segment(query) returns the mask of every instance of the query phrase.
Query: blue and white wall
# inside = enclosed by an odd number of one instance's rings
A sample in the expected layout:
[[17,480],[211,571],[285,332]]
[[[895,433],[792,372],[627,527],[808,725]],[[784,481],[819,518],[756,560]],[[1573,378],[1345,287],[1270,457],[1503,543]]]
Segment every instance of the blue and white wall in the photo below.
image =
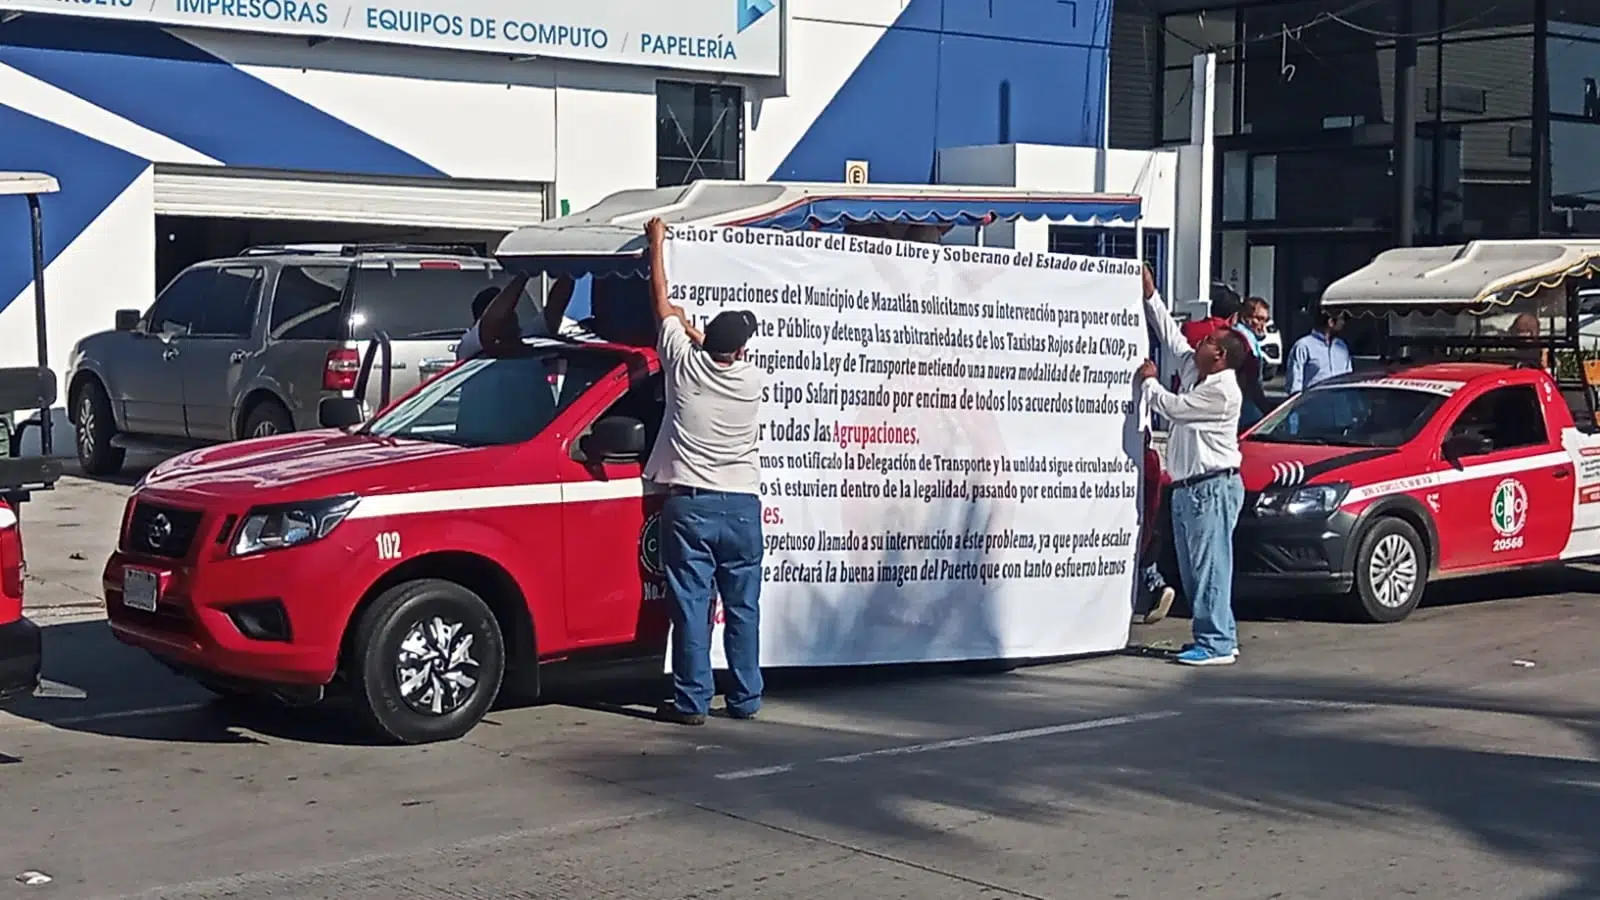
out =
[[[0,24],[0,170],[40,170],[58,176],[64,191],[45,201],[52,362],[59,369],[77,338],[109,326],[114,309],[149,305],[154,274],[154,164],[554,185],[554,194],[577,210],[616,190],[655,185],[656,79],[698,80],[690,73],[341,42],[52,18],[28,15]],[[846,159],[868,160],[873,182],[929,183],[941,148],[996,143],[1095,145],[1102,135],[1110,0],[791,0],[785,96],[760,99],[772,86],[749,82],[745,175],[751,179],[839,181]],[[25,216],[20,199],[2,198],[0,207],[0,366],[32,363],[32,305]]]

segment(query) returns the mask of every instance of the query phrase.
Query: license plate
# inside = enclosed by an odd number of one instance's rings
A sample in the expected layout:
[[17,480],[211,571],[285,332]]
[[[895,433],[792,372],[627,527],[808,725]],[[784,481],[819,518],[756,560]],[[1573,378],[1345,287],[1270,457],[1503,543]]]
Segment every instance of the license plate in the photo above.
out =
[[123,601],[124,605],[130,608],[152,613],[156,612],[159,593],[159,581],[156,573],[140,569],[124,568]]

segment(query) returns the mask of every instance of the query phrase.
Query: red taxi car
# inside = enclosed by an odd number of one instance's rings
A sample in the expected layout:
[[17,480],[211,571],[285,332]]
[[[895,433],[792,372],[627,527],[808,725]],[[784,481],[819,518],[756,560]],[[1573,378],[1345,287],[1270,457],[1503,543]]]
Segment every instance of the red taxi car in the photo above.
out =
[[433,379],[362,426],[295,434],[197,450],[159,465],[136,487],[125,510],[117,549],[103,571],[112,633],[220,693],[267,692],[289,701],[317,701],[329,690],[346,694],[382,735],[406,743],[459,737],[482,719],[505,680],[536,692],[540,663],[587,653],[663,658],[667,628],[659,569],[653,554],[653,510],[640,471],[664,412],[663,384],[653,352],[618,345],[533,341],[527,357],[470,360]]
[[1299,394],[1253,428],[1241,442],[1246,502],[1235,537],[1236,589],[1242,594],[1298,596],[1313,592],[1348,595],[1353,612],[1371,622],[1398,622],[1416,609],[1428,582],[1600,555],[1600,436],[1580,430],[1556,382],[1542,370],[1491,363],[1437,363],[1348,376]]

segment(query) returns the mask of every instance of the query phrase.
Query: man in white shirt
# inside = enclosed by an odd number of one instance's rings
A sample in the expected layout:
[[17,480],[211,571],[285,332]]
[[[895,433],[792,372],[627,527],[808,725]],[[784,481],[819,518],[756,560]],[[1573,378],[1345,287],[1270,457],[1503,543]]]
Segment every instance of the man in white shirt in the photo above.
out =
[[715,689],[710,654],[712,599],[720,594],[725,617],[724,646],[733,683],[725,698],[729,717],[752,719],[760,708],[763,685],[759,662],[759,598],[764,550],[758,448],[762,378],[760,370],[745,360],[745,346],[758,327],[751,312],[724,311],[712,319],[701,333],[689,322],[683,310],[670,302],[663,255],[666,227],[659,218],[648,222],[651,300],[660,327],[658,352],[665,379],[666,410],[661,429],[643,475],[667,491],[661,517],[661,552],[671,604],[674,699],[657,708],[658,719],[685,725],[703,725]]
[[1171,422],[1165,464],[1172,480],[1171,519],[1182,584],[1193,608],[1193,642],[1176,657],[1178,663],[1194,666],[1227,665],[1235,662],[1237,651],[1236,625],[1231,605],[1233,566],[1233,533],[1244,499],[1237,431],[1243,398],[1235,370],[1250,358],[1241,336],[1230,329],[1219,328],[1192,347],[1156,292],[1147,289],[1145,302],[1148,320],[1160,339],[1163,351],[1175,358],[1180,374],[1180,392],[1174,393],[1161,386],[1155,364],[1147,360],[1137,372],[1149,410]]

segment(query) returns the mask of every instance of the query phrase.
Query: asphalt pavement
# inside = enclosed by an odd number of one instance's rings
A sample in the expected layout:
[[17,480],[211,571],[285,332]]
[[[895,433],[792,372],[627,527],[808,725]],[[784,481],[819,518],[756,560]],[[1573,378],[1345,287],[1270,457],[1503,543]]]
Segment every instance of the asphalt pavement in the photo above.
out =
[[[996,673],[917,670],[778,679],[760,721],[714,720],[698,730],[655,723],[646,714],[655,683],[565,675],[541,705],[502,708],[462,741],[416,748],[373,746],[336,710],[284,711],[218,703],[107,636],[97,589],[127,488],[72,478],[25,509],[30,614],[47,627],[48,677],[86,691],[85,699],[32,700],[0,718],[0,898],[628,898],[927,898],[1296,898],[1467,897],[1569,900],[1600,897],[1600,662],[1595,654],[1600,574],[1572,569],[1438,586],[1411,621],[1386,628],[1341,623],[1302,599],[1246,609],[1239,665],[1194,672],[1137,653]],[[1186,621],[1134,629],[1140,645],[1180,643]]]

